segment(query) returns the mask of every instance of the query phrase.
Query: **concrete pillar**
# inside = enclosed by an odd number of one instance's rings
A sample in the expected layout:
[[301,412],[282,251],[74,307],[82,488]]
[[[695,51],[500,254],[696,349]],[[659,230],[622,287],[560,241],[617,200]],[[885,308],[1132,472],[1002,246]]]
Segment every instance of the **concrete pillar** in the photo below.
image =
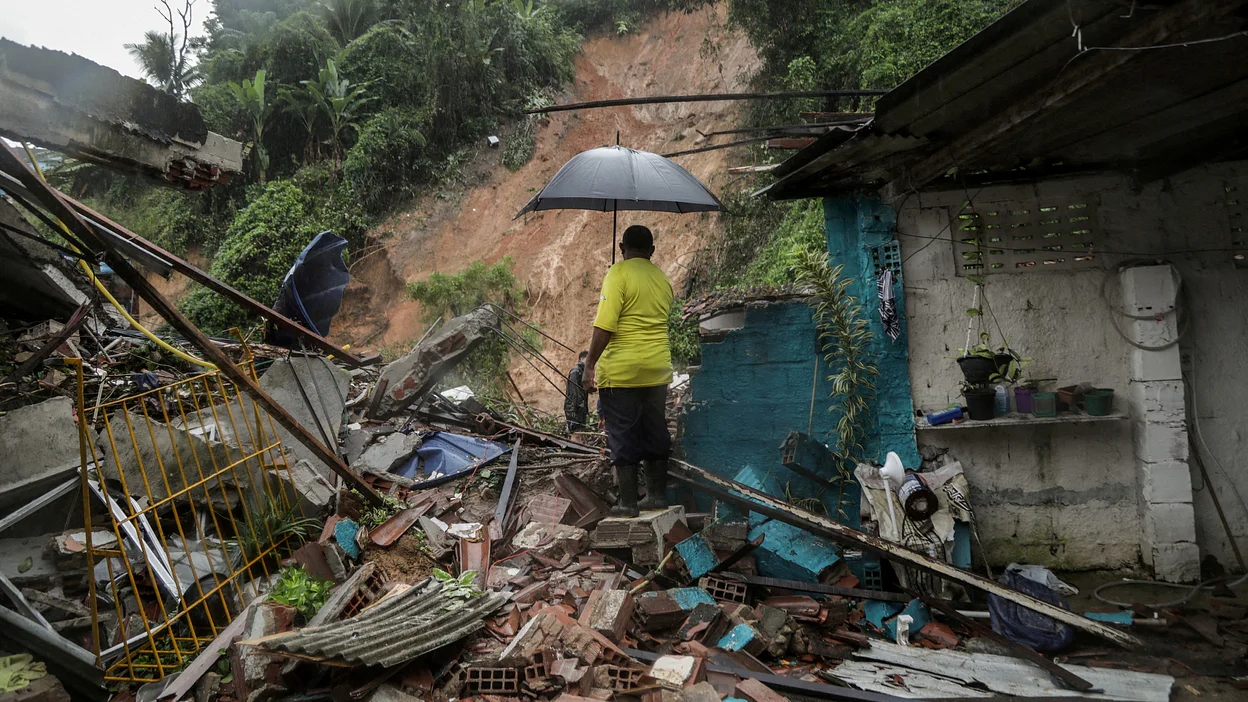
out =
[[[921,463],[914,434],[913,404],[909,374],[909,359],[905,310],[899,252],[896,242],[896,214],[890,205],[877,198],[828,198],[824,200],[825,221],[828,249],[833,265],[844,265],[842,276],[854,279],[850,289],[859,300],[873,336],[872,355],[881,374],[875,380],[877,392],[871,404],[871,426],[864,446],[866,459],[882,463],[888,451],[896,451],[906,467],[917,469]],[[877,279],[878,266],[891,264],[894,269],[896,306],[901,323],[901,334],[895,342],[886,335],[880,318]]]
[[[1135,457],[1141,490],[1141,555],[1159,579],[1174,582],[1185,582],[1199,579],[1199,551],[1196,543],[1192,488],[1188,464],[1188,435],[1185,420],[1185,401],[1178,344],[1156,350],[1133,348],[1131,356],[1131,379],[1127,399],[1131,409]],[[1155,315],[1147,319],[1119,320],[1129,338],[1137,344],[1152,347],[1164,346],[1178,337],[1177,316],[1173,311],[1177,294],[1173,272],[1169,265],[1131,267],[1121,273],[1123,311],[1133,315]]]

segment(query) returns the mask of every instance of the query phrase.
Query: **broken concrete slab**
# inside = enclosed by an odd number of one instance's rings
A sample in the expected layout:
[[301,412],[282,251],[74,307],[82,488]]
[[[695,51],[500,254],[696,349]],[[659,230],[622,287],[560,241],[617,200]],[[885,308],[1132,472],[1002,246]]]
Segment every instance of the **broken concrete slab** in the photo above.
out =
[[8,40],[0,40],[0,62],[7,66],[0,78],[0,133],[13,140],[28,140],[90,162],[148,175],[195,191],[225,181],[244,168],[243,144],[207,130],[198,108],[190,102],[182,101],[145,83],[76,55],[45,48],[23,46]]
[[[59,480],[64,480],[75,472],[80,462],[77,425],[75,421],[73,403],[69,398],[57,397],[43,402],[19,408],[0,416],[0,483],[3,487],[3,494],[0,498],[0,507],[7,511],[36,497]],[[54,528],[63,527],[63,515],[60,516]]]
[[[345,400],[350,384],[350,373],[336,366],[323,356],[301,356],[293,354],[288,358],[275,361],[259,380],[260,387],[267,393],[301,425],[319,440],[323,429],[332,442],[336,442],[344,419]],[[331,468],[294,438],[292,433],[277,425],[277,433],[289,461],[307,460],[324,479],[332,482],[335,478]],[[312,407],[304,399],[305,392]],[[336,450],[336,445],[329,448]]]
[[421,446],[422,440],[418,434],[405,434],[396,432],[380,436],[368,446],[352,464],[352,468],[358,472],[380,474],[389,473],[403,465]]
[[450,370],[499,326],[497,313],[486,305],[465,315],[452,319],[433,335],[420,343],[408,354],[386,366],[383,370],[370,400],[367,416],[374,418],[385,418],[397,415],[425,396],[442,376]]
[[[124,480],[126,492],[135,496],[148,494],[153,501],[162,500],[204,477],[239,460],[238,449],[231,450],[224,444],[207,440],[193,430],[180,428],[150,419],[151,431],[147,430],[149,419],[138,413],[119,409],[108,416],[105,429],[98,434],[95,440],[101,475],[108,480]],[[199,503],[210,503],[217,509],[230,510],[236,508],[243,494],[257,499],[263,493],[261,467],[254,459],[226,472],[188,494]]]

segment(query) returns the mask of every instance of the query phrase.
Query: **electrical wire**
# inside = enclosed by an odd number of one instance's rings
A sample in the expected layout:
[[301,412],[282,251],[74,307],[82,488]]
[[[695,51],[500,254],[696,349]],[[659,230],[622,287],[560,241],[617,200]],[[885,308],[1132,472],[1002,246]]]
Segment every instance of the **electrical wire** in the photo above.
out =
[[[1234,577],[1228,575],[1210,579],[1193,585],[1186,585],[1153,580],[1146,580],[1126,579],[1103,584],[1093,591],[1093,596],[1098,600],[1104,603],[1125,608],[1132,608],[1139,605],[1155,609],[1167,608],[1181,605],[1191,600],[1202,590],[1207,589],[1212,590],[1214,585],[1227,581]],[[1105,590],[1125,586],[1159,587],[1172,589],[1185,590],[1185,594],[1175,599],[1158,602],[1146,603],[1112,600],[1100,594]],[[1240,576],[1232,582],[1227,583],[1226,587],[1233,588],[1248,580],[1248,573]]]
[[[131,316],[127,310],[120,304],[97,277],[93,269],[85,260],[78,259],[79,266],[83,270],[102,296],[109,301],[118,312],[127,322],[159,347],[190,363],[212,370],[217,370],[215,364],[204,361],[186,353],[172,346],[147,329]],[[46,183],[46,178],[31,149],[27,143],[23,142],[23,146],[38,177]],[[66,235],[73,237],[64,222],[57,219],[57,223]]]
[[[1109,280],[1114,276],[1129,268],[1145,265],[1158,265],[1158,260],[1135,260],[1119,263],[1116,268],[1107,271],[1102,281],[1100,295],[1102,300],[1111,313],[1111,325],[1121,338],[1131,346],[1146,351],[1162,351],[1176,346],[1184,336],[1190,324],[1190,315],[1186,314],[1180,315],[1180,304],[1185,298],[1185,290],[1181,275],[1177,268],[1167,262],[1162,262],[1170,267],[1172,274],[1176,279],[1175,305],[1167,310],[1151,314],[1141,315],[1132,314],[1124,311],[1110,302],[1107,293]],[[1178,327],[1174,338],[1167,342],[1157,345],[1142,344],[1129,337],[1119,325],[1116,317],[1120,316],[1135,320],[1157,320],[1173,313],[1178,319]]]

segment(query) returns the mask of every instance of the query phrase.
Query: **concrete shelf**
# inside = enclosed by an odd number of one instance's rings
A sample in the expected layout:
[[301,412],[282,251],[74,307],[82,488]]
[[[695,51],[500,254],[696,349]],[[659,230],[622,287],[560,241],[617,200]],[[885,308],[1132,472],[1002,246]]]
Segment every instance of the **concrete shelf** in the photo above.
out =
[[958,423],[949,423],[933,426],[927,424],[925,420],[916,421],[915,430],[948,430],[986,428],[1009,426],[1024,426],[1121,421],[1129,418],[1127,414],[1121,411],[1115,410],[1104,416],[1092,416],[1082,412],[1062,412],[1053,417],[1038,417],[1028,414],[1011,413],[989,420],[965,420]]

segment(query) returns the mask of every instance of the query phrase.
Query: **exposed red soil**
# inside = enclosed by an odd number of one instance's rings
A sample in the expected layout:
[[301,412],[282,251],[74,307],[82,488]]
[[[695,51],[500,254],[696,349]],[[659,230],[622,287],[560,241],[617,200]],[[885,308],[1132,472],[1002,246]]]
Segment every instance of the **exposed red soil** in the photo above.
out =
[[[404,284],[437,271],[454,273],[478,259],[491,264],[508,255],[516,262],[515,272],[528,293],[531,321],[574,348],[587,347],[600,282],[611,262],[611,214],[580,211],[551,211],[512,221],[515,214],[562,164],[580,151],[614,143],[618,131],[621,144],[662,154],[702,145],[698,134],[739,124],[740,103],[714,102],[638,106],[556,113],[540,122],[534,158],[514,174],[499,164],[501,149],[483,149],[463,168],[467,190],[452,196],[428,193],[407,210],[393,215],[373,232],[381,247],[352,265],[352,281],[332,336],[335,340],[373,349],[414,342],[425,329],[418,304],[404,299]],[[560,99],[567,102],[650,95],[741,91],[757,59],[743,34],[725,28],[723,8],[708,8],[691,14],[673,13],[652,18],[636,35],[589,38],[575,63],[576,79]],[[655,262],[664,269],[679,292],[690,257],[719,223],[717,214],[620,213],[620,230],[633,223],[648,224],[656,233]],[[680,157],[675,160],[717,192],[739,185],[727,172],[731,149]],[[516,359],[511,372],[526,400],[550,410],[560,406],[562,397],[523,361]],[[547,341],[544,352],[558,366],[571,368],[575,354]],[[702,48],[707,41],[718,49],[708,53]]]

